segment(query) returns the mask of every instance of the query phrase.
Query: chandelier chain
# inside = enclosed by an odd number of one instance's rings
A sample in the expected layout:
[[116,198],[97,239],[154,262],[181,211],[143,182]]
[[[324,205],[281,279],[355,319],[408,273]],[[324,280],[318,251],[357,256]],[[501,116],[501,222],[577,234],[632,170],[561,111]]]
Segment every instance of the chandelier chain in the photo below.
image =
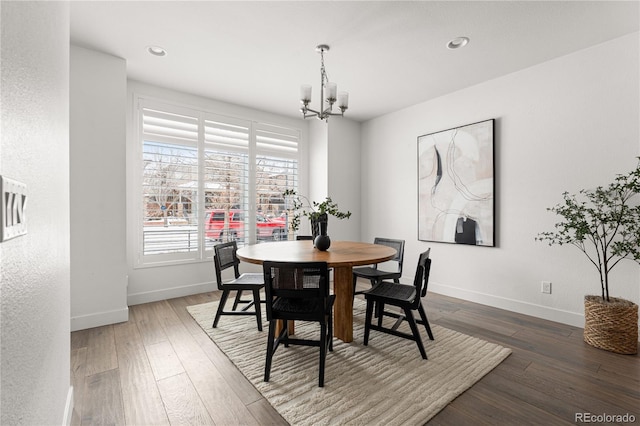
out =
[[329,81],[328,76],[325,69],[324,58],[324,50],[320,50],[321,60],[321,83],[323,87],[326,87],[326,83]]

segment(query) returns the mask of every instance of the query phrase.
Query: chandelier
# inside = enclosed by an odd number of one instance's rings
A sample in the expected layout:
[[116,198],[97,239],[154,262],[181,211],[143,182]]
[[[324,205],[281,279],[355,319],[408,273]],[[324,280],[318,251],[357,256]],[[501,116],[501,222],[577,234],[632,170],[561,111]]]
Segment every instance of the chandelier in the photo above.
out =
[[[321,101],[319,110],[315,110],[308,107],[311,100],[312,85],[302,85],[300,89],[300,101],[302,104],[301,111],[305,119],[311,117],[317,117],[318,119],[328,121],[328,116],[344,116],[344,112],[348,109],[348,92],[343,92],[337,93],[337,86],[334,82],[329,82],[326,72],[324,62],[324,52],[329,51],[330,47],[324,44],[321,44],[316,47],[316,51],[321,54],[321,76],[320,97]],[[336,113],[332,112],[333,105],[337,102],[340,113]],[[328,104],[325,109],[325,103]]]

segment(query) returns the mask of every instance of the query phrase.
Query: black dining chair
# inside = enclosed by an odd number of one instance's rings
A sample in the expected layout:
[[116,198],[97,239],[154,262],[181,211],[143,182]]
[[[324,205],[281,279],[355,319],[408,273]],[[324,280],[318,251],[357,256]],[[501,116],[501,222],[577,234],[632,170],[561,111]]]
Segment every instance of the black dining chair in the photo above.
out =
[[[319,346],[319,387],[324,387],[324,376],[326,353],[333,350],[332,340],[333,336],[332,309],[335,299],[335,295],[329,295],[329,274],[327,264],[323,262],[278,262],[264,261],[263,266],[266,297],[266,310],[269,327],[264,378],[265,382],[269,382],[273,356],[281,343],[287,348],[290,345]],[[320,335],[318,340],[295,338],[289,336],[288,322],[293,321],[302,321],[317,322],[320,326]],[[277,322],[282,327],[276,337]]]
[[[264,286],[264,279],[262,273],[246,273],[240,274],[239,269],[240,261],[236,255],[237,247],[237,243],[233,241],[231,242],[218,244],[214,246],[214,261],[215,271],[218,289],[223,291],[220,299],[219,304],[212,327],[216,329],[221,315],[255,315],[257,320],[258,330],[262,332],[262,324],[260,300],[260,291]],[[224,307],[231,291],[236,291],[235,299],[231,311],[225,311]],[[226,281],[222,279],[222,271],[232,267],[234,271],[234,278]],[[251,291],[254,297],[249,300],[242,299],[242,295],[243,291]],[[249,303],[240,310],[237,310],[239,303]],[[254,311],[249,311],[250,307],[254,305]]]
[[358,278],[368,279],[371,283],[372,287],[383,280],[393,279],[397,284],[402,275],[403,267],[404,250],[405,240],[392,239],[376,237],[374,240],[374,244],[384,245],[392,248],[396,250],[396,256],[388,261],[397,263],[396,271],[389,271],[378,269],[378,263],[370,266],[354,268],[353,271],[353,287],[354,295],[363,293],[360,291],[356,292],[356,286]]
[[[421,299],[426,296],[431,263],[429,256],[430,248],[425,253],[420,254],[413,285],[400,284],[394,282],[382,281],[371,289],[363,292],[366,302],[366,313],[364,339],[364,346],[368,345],[370,330],[374,330],[415,341],[423,359],[427,359],[427,355],[422,342],[418,328],[416,324],[423,324],[430,340],[434,339]],[[409,334],[396,330],[405,319],[409,324],[412,334]],[[382,326],[384,316],[398,319],[391,327]],[[386,305],[399,307],[404,313],[389,312],[384,309]],[[377,305],[377,324],[373,324],[373,312],[374,304]],[[413,314],[414,309],[418,311],[421,319],[416,321]]]

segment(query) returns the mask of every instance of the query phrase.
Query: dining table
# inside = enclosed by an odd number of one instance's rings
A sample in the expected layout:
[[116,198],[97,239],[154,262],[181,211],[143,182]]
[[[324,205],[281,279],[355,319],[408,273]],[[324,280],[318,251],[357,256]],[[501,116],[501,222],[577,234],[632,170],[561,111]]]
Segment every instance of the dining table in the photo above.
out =
[[362,242],[346,241],[332,241],[328,250],[322,251],[315,248],[312,240],[302,240],[300,241],[290,241],[270,242],[244,246],[237,250],[237,256],[240,260],[254,264],[261,264],[265,261],[292,262],[326,262],[328,267],[333,269],[333,291],[336,297],[334,304],[334,336],[345,342],[353,342],[353,267],[379,263],[392,259],[396,254],[396,250],[387,246]]

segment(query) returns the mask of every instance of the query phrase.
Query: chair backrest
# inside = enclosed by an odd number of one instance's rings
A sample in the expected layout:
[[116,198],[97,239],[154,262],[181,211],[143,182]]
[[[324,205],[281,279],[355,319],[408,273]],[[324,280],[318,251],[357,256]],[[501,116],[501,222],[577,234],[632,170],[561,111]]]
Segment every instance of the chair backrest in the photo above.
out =
[[218,244],[214,246],[214,264],[218,289],[222,289],[224,285],[222,278],[222,271],[233,266],[234,270],[234,275],[236,279],[240,276],[239,269],[239,265],[240,261],[236,255],[237,247],[237,243],[233,241],[230,242]]
[[430,272],[431,260],[429,257],[430,253],[430,247],[428,250],[420,254],[414,280],[414,285],[416,288],[416,295],[420,295],[414,301],[414,307],[417,308],[419,301],[419,297],[424,297],[426,296],[429,277]]
[[296,238],[296,240],[300,241],[301,240],[313,240],[313,236],[311,235],[297,235]]
[[[397,272],[402,273],[404,253],[404,249],[405,241],[403,240],[374,237],[374,244],[384,245],[392,248],[396,250],[396,256],[389,260],[397,262],[398,266]],[[377,264],[373,266],[377,268]]]
[[[329,310],[326,300],[329,296],[329,270],[326,262],[282,262],[264,261],[263,266],[265,284],[267,320],[278,319],[322,320]],[[278,310],[273,303],[280,298],[278,306],[282,306],[283,310]]]

